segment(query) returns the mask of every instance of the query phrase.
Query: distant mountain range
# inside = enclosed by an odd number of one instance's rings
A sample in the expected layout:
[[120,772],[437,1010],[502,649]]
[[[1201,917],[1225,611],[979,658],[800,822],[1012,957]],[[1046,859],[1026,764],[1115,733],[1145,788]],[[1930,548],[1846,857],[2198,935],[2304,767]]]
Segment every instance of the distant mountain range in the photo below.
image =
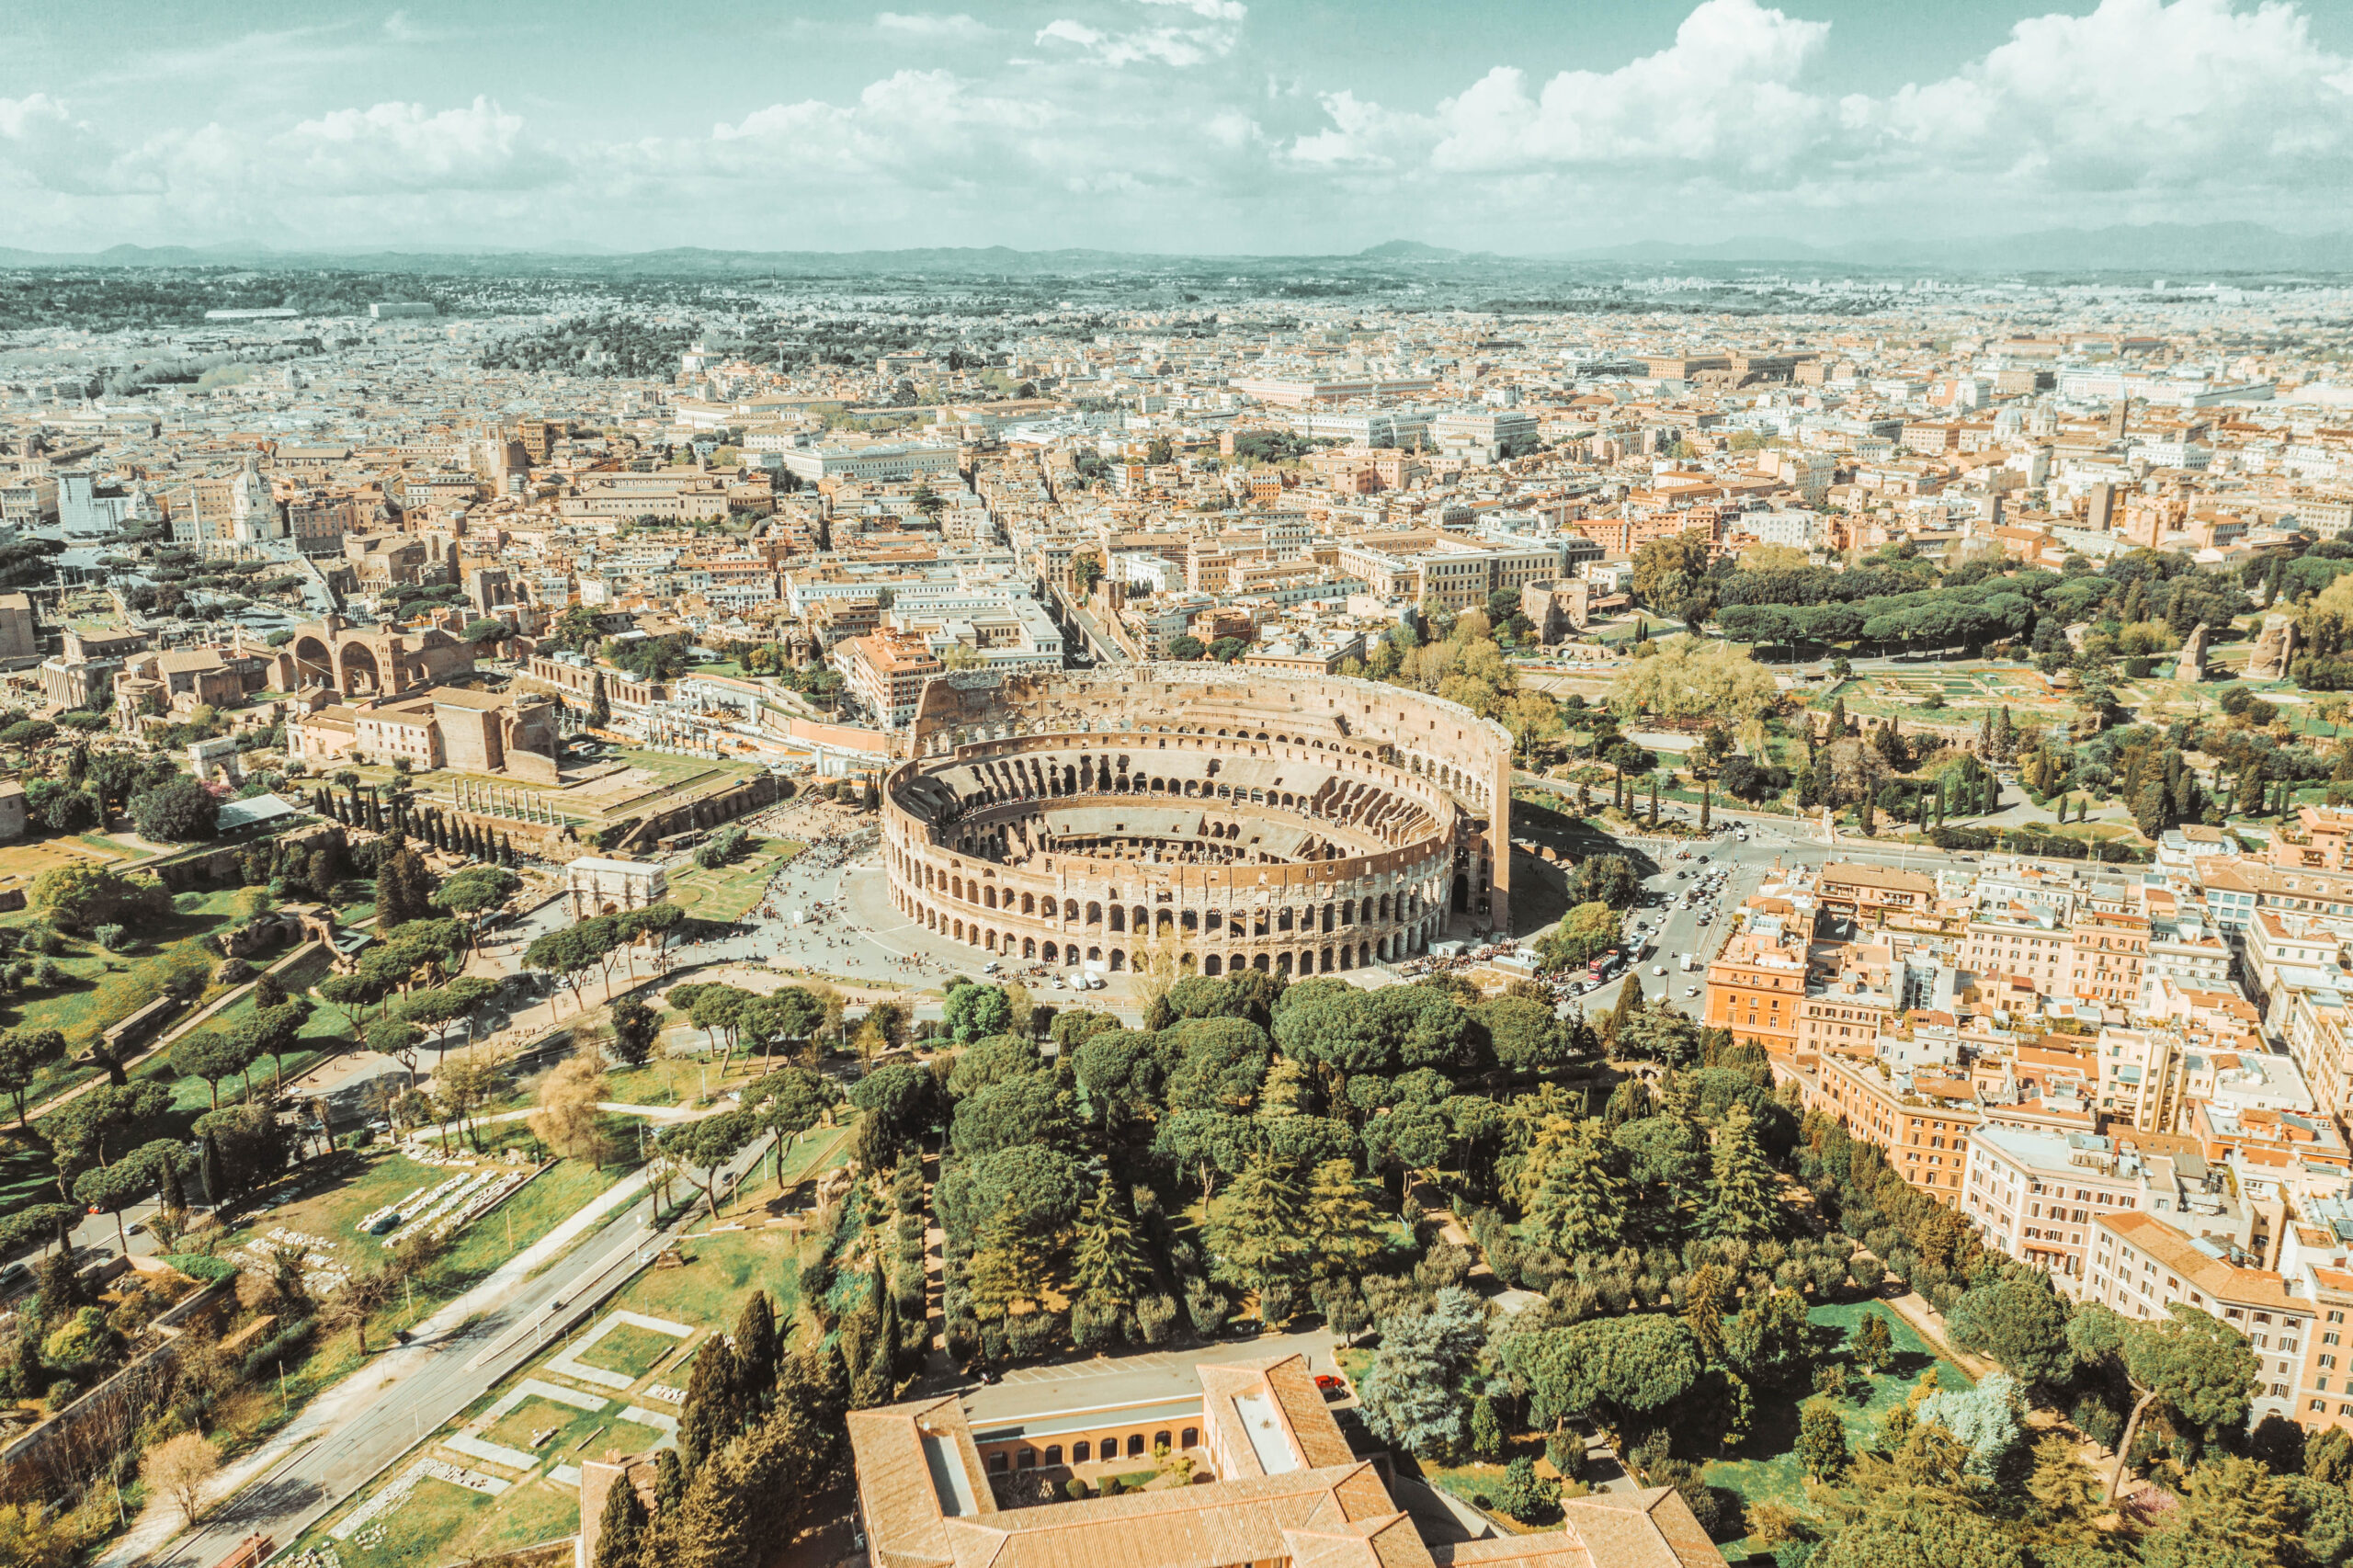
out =
[[1659,264],[1674,262],[1860,266],[1984,271],[2234,272],[2353,271],[2353,234],[2289,235],[2253,222],[2165,224],[2058,230],[1964,240],[1876,241],[1826,246],[1781,237],[1743,236],[1700,245],[1655,241],[1570,253],[1560,259]]
[[2108,273],[2194,281],[2200,273],[2353,273],[2353,233],[2292,236],[2255,223],[2222,222],[2053,230],[1964,239],[1884,240],[1826,244],[1781,237],[1745,235],[1708,243],[1646,241],[1533,257],[1464,252],[1413,240],[1396,239],[1346,256],[1184,256],[1081,248],[1022,250],[1004,246],[842,251],[749,251],[681,247],[627,253],[584,247],[546,249],[360,250],[282,251],[256,245],[115,246],[92,254],[63,254],[0,247],[0,267],[252,267],[483,275],[537,271],[604,276],[833,277],[902,274],[1008,278],[1142,271],[1332,269],[1404,263],[1441,270],[1519,269],[1554,266],[1768,265],[1996,273]]

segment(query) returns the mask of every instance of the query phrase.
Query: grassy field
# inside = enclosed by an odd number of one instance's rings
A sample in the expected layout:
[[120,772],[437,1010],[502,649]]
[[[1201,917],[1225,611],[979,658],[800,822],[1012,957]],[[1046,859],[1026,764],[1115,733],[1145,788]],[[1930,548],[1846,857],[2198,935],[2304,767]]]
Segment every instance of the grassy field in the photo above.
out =
[[[1895,1356],[1888,1370],[1858,1381],[1869,1387],[1863,1399],[1844,1401],[1839,1408],[1851,1450],[1874,1445],[1885,1411],[1904,1400],[1923,1374],[1934,1367],[1940,1389],[1966,1389],[1972,1381],[1960,1368],[1941,1358],[1899,1316],[1881,1302],[1856,1302],[1814,1307],[1808,1314],[1811,1324],[1846,1335],[1868,1314],[1884,1317],[1892,1332]],[[1709,1485],[1730,1488],[1750,1506],[1768,1500],[1796,1506],[1804,1503],[1803,1471],[1793,1451],[1802,1402],[1800,1398],[1773,1402],[1759,1400],[1753,1432],[1732,1459],[1708,1463],[1703,1477]],[[1724,1557],[1737,1562],[1748,1549],[1744,1541],[1723,1544]]]
[[[52,1027],[63,1031],[71,1052],[85,1052],[110,1026],[158,996],[174,974],[206,975],[218,960],[202,939],[231,923],[239,889],[181,895],[171,914],[140,924],[138,943],[127,953],[112,954],[85,939],[66,936],[52,960],[63,973],[58,985],[29,991],[17,1005],[15,1024],[33,1028]],[[28,1103],[37,1101],[93,1074],[96,1069],[68,1061],[46,1067],[28,1094]],[[0,918],[0,925],[20,928],[39,923],[40,916],[27,910]]]
[[[588,1412],[536,1397],[528,1399],[483,1431],[486,1439],[540,1456],[540,1472],[494,1500],[433,1480],[421,1483],[407,1500],[386,1515],[383,1540],[363,1550],[355,1540],[336,1548],[347,1563],[372,1568],[442,1568],[563,1536],[579,1528],[577,1493],[545,1479],[553,1464],[646,1450],[661,1441],[662,1434],[607,1413]],[[807,1244],[797,1233],[779,1229],[733,1232],[685,1244],[686,1267],[646,1269],[597,1316],[626,1309],[712,1330],[731,1326],[751,1290],[767,1289],[780,1320],[790,1321],[796,1306],[799,1259]],[[679,1349],[680,1340],[625,1325],[610,1330],[584,1361],[642,1379]],[[848,1146],[848,1128],[807,1137],[785,1160],[788,1181],[837,1161]],[[479,1420],[505,1390],[486,1391],[443,1435]],[[771,1184],[748,1190],[729,1211],[760,1211],[778,1189]],[[396,1186],[402,1173],[388,1155],[368,1177],[378,1192]],[[324,1542],[326,1527],[351,1512],[341,1508],[303,1537],[301,1546]],[[662,1381],[684,1386],[688,1363],[666,1366]],[[309,1210],[324,1217],[349,1210],[353,1199]],[[559,1172],[550,1172],[508,1203],[511,1208]],[[515,1377],[540,1375],[536,1364]],[[547,1358],[563,1348],[551,1344]],[[518,1212],[517,1240],[525,1228]]]
[[[385,1348],[395,1331],[411,1327],[540,1239],[620,1177],[634,1162],[635,1142],[614,1145],[631,1162],[596,1168],[567,1160],[544,1172],[461,1233],[447,1254],[369,1319],[367,1333],[370,1356]],[[390,1153],[361,1154],[343,1152],[326,1187],[318,1187],[272,1210],[252,1215],[214,1249],[222,1250],[281,1226],[334,1243],[340,1259],[372,1264],[380,1254],[376,1240],[360,1236],[353,1227],[358,1218],[420,1187],[436,1185],[451,1174]],[[364,1365],[355,1335],[347,1331],[313,1339],[300,1358],[285,1366],[287,1399],[250,1397],[235,1400],[220,1423],[223,1437],[234,1447],[257,1439],[283,1424],[289,1413]]]
[[732,923],[758,903],[767,884],[780,868],[806,848],[801,842],[780,838],[752,838],[733,862],[714,870],[692,866],[670,881],[670,898],[696,918]]
[[781,1228],[733,1233],[681,1244],[687,1267],[648,1269],[617,1298],[616,1305],[629,1311],[691,1324],[731,1324],[752,1290],[765,1288],[779,1319],[789,1318],[797,1307],[801,1233]]
[[668,789],[710,772],[747,777],[757,770],[756,765],[651,751],[623,750],[618,759],[632,768],[642,770],[652,777],[648,789]]
[[576,1358],[584,1364],[627,1376],[634,1380],[644,1377],[665,1358],[679,1347],[681,1341],[672,1336],[623,1323],[608,1331],[597,1344]]
[[337,1554],[370,1568],[429,1568],[497,1555],[574,1533],[579,1528],[577,1492],[550,1482],[537,1475],[494,1499],[436,1479],[423,1479],[402,1505],[383,1515],[384,1534],[381,1541],[364,1551],[355,1551],[356,1541],[340,1544]]
[[0,880],[21,880],[28,884],[52,867],[78,862],[115,864],[144,858],[147,852],[94,833],[64,837],[55,837],[15,844],[0,848]]
[[[676,1322],[710,1325],[732,1324],[745,1297],[755,1289],[767,1289],[779,1321],[790,1319],[797,1305],[802,1233],[780,1227],[726,1232],[682,1243],[688,1267],[648,1269],[616,1299],[616,1306]],[[842,1161],[850,1146],[850,1126],[815,1131],[785,1154],[785,1188]],[[742,1194],[725,1207],[721,1223],[733,1223],[739,1215],[758,1226],[779,1189],[773,1180],[747,1181]]]
[[574,1450],[587,1443],[596,1445],[585,1457],[600,1457],[608,1448],[622,1453],[640,1453],[658,1444],[665,1435],[658,1430],[612,1416],[532,1396],[480,1433],[487,1440],[526,1452],[538,1451],[546,1459],[578,1460]]

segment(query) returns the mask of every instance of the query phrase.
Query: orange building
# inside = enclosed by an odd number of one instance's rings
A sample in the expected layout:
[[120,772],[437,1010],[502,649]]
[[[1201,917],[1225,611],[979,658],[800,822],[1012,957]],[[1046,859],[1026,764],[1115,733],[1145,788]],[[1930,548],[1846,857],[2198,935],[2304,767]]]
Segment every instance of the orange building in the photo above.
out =
[[1921,911],[1934,908],[1937,893],[1936,881],[1928,875],[1877,866],[1833,861],[1824,866],[1817,884],[1822,903],[1827,909],[1882,922],[1890,911]]
[[1884,1153],[1892,1169],[1943,1203],[1960,1204],[1970,1134],[1985,1121],[1967,1082],[1914,1077],[1906,1087],[1873,1060],[1825,1052],[1811,1070],[1790,1073],[1801,1087],[1802,1110],[1821,1109],[1843,1121],[1850,1136],[1875,1144]]
[[1756,1042],[1771,1053],[1788,1055],[1798,1048],[1800,1013],[1805,998],[1806,957],[1803,942],[1791,939],[1778,942],[1750,932],[1735,937],[1708,967],[1705,1019],[1706,1027],[1731,1031],[1738,1042]]

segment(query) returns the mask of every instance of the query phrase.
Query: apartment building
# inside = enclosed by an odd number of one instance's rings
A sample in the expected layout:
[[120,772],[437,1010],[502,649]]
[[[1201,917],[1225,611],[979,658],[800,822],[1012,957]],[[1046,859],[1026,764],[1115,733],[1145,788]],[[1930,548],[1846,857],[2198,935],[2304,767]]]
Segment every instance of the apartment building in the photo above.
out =
[[2122,1151],[2109,1138],[2080,1134],[2063,1136],[2008,1125],[1987,1124],[1970,1132],[1962,1208],[1988,1244],[2009,1256],[2044,1269],[2067,1297],[2082,1299],[2096,1240],[2095,1222],[2099,1215],[2139,1209],[2143,1202],[2143,1165],[2139,1153]]
[[1891,1031],[1903,1014],[1899,997],[1885,989],[1872,986],[1860,974],[1847,973],[1830,983],[1809,986],[1799,1017],[1797,1047],[1802,1052],[1847,1051],[1873,1051],[1879,1037]]
[[1759,1044],[1770,1053],[1787,1055],[1799,1049],[1799,1020],[1806,1000],[1806,956],[1804,941],[1775,931],[1747,931],[1735,936],[1708,966],[1705,1013],[1706,1027],[1731,1030],[1738,1042]]
[[1970,919],[1960,949],[1960,967],[1985,980],[2020,980],[2043,995],[2063,994],[2063,981],[2073,967],[2071,937],[2061,914],[2049,908],[2012,903],[1981,911]]
[[2143,969],[2150,939],[2151,922],[2144,915],[2093,910],[2079,911],[2071,929],[2065,957],[2065,991],[2081,999],[2129,1004],[2138,999],[2141,989]]
[[848,638],[832,650],[828,660],[844,679],[846,688],[857,706],[878,724],[893,730],[912,720],[926,680],[944,671],[945,665],[921,638],[885,630],[865,636]]
[[1918,912],[1933,909],[1937,893],[1936,879],[1925,874],[1864,864],[1831,861],[1824,865],[1817,885],[1821,904],[1826,911],[1874,925],[1881,924],[1890,913]]
[[[2310,1299],[2290,1294],[2283,1276],[2235,1261],[2231,1250],[2207,1238],[2193,1239],[2154,1214],[2139,1211],[2094,1211],[2088,1233],[2093,1238],[2083,1300],[2102,1304],[2131,1319],[2161,1320],[2177,1302],[2210,1313],[2246,1336],[2258,1358],[2258,1378],[2248,1418],[2250,1426],[2275,1414],[2291,1420],[2337,1416],[2329,1395],[2347,1393],[2333,1353],[2311,1361],[2319,1373],[2306,1385],[2307,1357],[2325,1310]],[[2353,1403],[2340,1414],[2353,1416]]]
[[1893,1170],[1941,1202],[1959,1205],[1967,1162],[1968,1136],[1986,1120],[1969,1083],[1954,1079],[1899,1074],[1876,1061],[1829,1053],[1813,1062],[1777,1070],[1777,1074],[1799,1084],[1802,1110],[1820,1109],[1844,1121],[1850,1136],[1873,1143],[1883,1152]]

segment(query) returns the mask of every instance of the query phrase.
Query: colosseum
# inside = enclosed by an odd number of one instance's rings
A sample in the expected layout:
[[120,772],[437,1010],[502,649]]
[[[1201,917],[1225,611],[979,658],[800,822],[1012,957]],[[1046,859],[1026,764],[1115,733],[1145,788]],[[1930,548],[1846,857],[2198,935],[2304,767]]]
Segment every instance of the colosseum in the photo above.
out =
[[1472,928],[1508,929],[1510,738],[1501,726],[1437,697],[1376,683],[1187,663],[1020,677],[967,671],[929,682],[883,791],[891,899],[901,914],[948,939],[1000,958],[1113,973],[1171,961],[1178,971],[1214,976],[1248,968],[1292,975],[1344,971],[1420,953],[1457,918]]

